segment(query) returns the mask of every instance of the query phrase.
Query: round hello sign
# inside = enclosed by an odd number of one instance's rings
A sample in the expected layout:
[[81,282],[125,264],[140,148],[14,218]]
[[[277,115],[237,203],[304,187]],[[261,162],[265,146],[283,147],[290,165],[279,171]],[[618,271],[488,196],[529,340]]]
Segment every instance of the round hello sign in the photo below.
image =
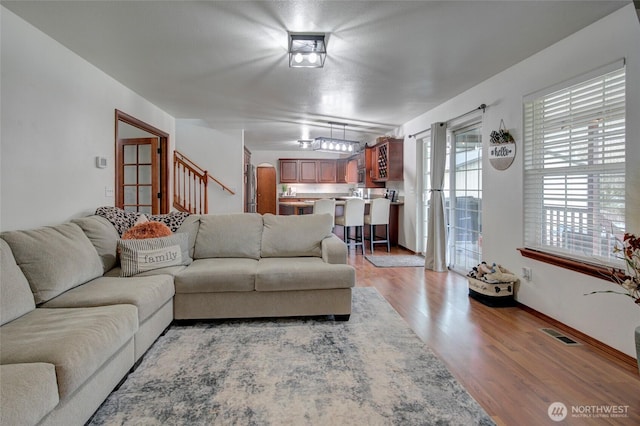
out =
[[516,153],[516,146],[515,142],[509,142],[507,143],[490,143],[489,148],[489,160],[491,164],[495,169],[500,170],[506,170],[512,163],[515,157]]
[[489,154],[489,160],[493,167],[498,170],[506,170],[512,163],[515,157],[516,151],[516,147],[515,140],[506,127],[503,120],[501,118],[499,129],[496,131],[492,131],[490,135]]

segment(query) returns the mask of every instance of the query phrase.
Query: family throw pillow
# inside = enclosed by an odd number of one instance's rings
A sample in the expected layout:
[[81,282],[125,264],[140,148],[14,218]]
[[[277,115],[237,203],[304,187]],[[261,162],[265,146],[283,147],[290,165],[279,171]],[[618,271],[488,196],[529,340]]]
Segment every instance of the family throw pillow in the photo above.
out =
[[118,239],[118,248],[120,253],[121,271],[120,276],[125,277],[132,276],[147,271],[171,266],[188,265],[192,262],[189,252],[189,241],[188,234],[184,233],[177,233],[170,236],[158,238],[136,239]]

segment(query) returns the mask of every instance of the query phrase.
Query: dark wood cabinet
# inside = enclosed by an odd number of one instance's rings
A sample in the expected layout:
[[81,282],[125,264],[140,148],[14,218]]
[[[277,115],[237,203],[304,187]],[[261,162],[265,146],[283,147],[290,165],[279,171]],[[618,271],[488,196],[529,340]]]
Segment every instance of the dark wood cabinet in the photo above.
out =
[[364,160],[365,168],[364,179],[365,177],[364,186],[366,188],[385,188],[385,181],[382,181],[375,179],[375,175],[376,171],[375,166],[375,161],[377,161],[376,152],[377,154],[375,147],[371,147],[367,146],[364,151]]
[[348,161],[347,166],[346,177],[346,183],[353,184],[357,184],[358,182],[358,173],[357,160],[353,159],[352,159]]
[[[280,175],[280,183],[334,183],[339,182],[338,177],[338,160],[330,159],[279,159]],[[343,180],[342,183],[347,182]]]
[[338,159],[336,163],[336,182],[339,183],[358,184],[358,161],[356,156],[345,159]]
[[375,182],[382,182],[403,180],[403,139],[379,138],[378,142],[373,148],[371,163],[371,179]]
[[317,183],[336,183],[337,179],[337,160],[317,160]]
[[340,159],[336,161],[336,183],[358,184],[358,162],[356,158],[352,157],[347,159]]
[[336,160],[336,183],[348,183],[347,174],[347,165],[349,161],[348,159],[340,159]]
[[298,160],[292,159],[281,159],[279,165],[280,163],[280,177],[279,179],[281,183],[298,183]]
[[317,183],[317,178],[318,174],[317,172],[318,168],[317,164],[317,160],[308,160],[299,160],[299,171],[298,182],[303,183]]

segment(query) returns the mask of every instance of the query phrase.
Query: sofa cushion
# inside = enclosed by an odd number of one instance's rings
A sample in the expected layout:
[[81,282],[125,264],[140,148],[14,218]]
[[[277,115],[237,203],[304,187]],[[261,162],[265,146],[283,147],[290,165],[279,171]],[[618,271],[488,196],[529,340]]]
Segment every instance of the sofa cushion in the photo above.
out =
[[57,309],[39,308],[11,322],[0,327],[0,364],[31,363],[38,362],[55,364],[60,400],[66,399],[88,379],[132,338],[138,327],[136,306],[130,305],[102,306],[104,307]]
[[333,234],[329,237],[324,239],[321,244],[322,248],[322,258],[324,262],[334,264],[346,264],[347,262],[348,249],[346,243],[337,236],[338,235]]
[[331,214],[297,215],[278,216],[266,213],[263,217],[264,225],[261,248],[261,257],[281,257],[314,256],[322,256],[321,241],[332,234],[333,220]]
[[152,277],[139,277],[121,278],[99,277],[83,285],[70,290],[40,306],[44,308],[81,308],[122,304],[130,304],[137,307],[138,320],[140,324],[153,314],[174,296],[173,278],[168,275],[159,275]]
[[99,255],[103,265],[103,273],[105,273],[113,268],[117,263],[117,242],[119,235],[114,226],[106,218],[96,215],[74,219],[70,222],[77,224],[82,229],[94,246]]
[[253,291],[255,288],[255,279],[258,262],[257,260],[244,258],[212,258],[208,259],[197,259],[187,268],[175,276],[175,285],[176,293],[195,293],[236,292]]
[[183,233],[177,233],[170,236],[155,238],[124,240],[125,239],[118,240],[118,248],[120,256],[121,277],[129,277],[146,271],[173,266],[184,265],[188,265],[193,261],[189,255],[189,239],[187,234]]
[[174,232],[179,233],[187,233],[189,236],[189,253],[192,258],[194,257],[194,253],[195,243],[200,223],[200,215],[194,215],[192,214],[184,219],[184,220],[177,230]]
[[[183,264],[178,266],[171,266],[142,272],[133,276],[134,277],[144,277],[161,275],[165,275],[174,276],[186,268]],[[117,266],[102,276],[106,277],[121,277],[121,266]]]
[[51,411],[55,408],[59,401],[58,390],[54,365],[47,363],[24,363],[20,364],[12,364],[0,365],[0,407],[0,425],[35,425]]
[[200,216],[200,225],[196,239],[194,255],[194,259],[211,258],[242,258],[259,259],[263,226],[262,215],[254,213],[237,213],[239,214],[205,215]]
[[94,246],[79,226],[73,223],[66,223],[58,225],[30,230],[4,232],[1,237],[9,244],[17,262],[29,282],[37,304],[47,301],[69,289],[86,282],[103,274],[103,265]]
[[354,287],[355,282],[355,269],[349,265],[339,264],[330,264],[323,262],[321,258],[309,257],[301,257],[297,258],[262,258],[258,263],[255,287],[256,291],[275,291],[346,288]]
[[16,263],[14,256],[9,246],[4,240],[0,239],[0,325],[7,323],[35,309],[35,302],[29,284],[22,271]]

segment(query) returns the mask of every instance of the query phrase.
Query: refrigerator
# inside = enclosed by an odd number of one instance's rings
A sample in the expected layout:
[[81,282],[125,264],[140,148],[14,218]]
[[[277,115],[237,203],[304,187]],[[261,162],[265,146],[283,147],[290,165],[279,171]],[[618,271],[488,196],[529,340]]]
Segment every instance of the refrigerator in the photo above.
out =
[[245,212],[252,213],[256,213],[256,179],[255,166],[251,164],[247,164],[245,170]]

